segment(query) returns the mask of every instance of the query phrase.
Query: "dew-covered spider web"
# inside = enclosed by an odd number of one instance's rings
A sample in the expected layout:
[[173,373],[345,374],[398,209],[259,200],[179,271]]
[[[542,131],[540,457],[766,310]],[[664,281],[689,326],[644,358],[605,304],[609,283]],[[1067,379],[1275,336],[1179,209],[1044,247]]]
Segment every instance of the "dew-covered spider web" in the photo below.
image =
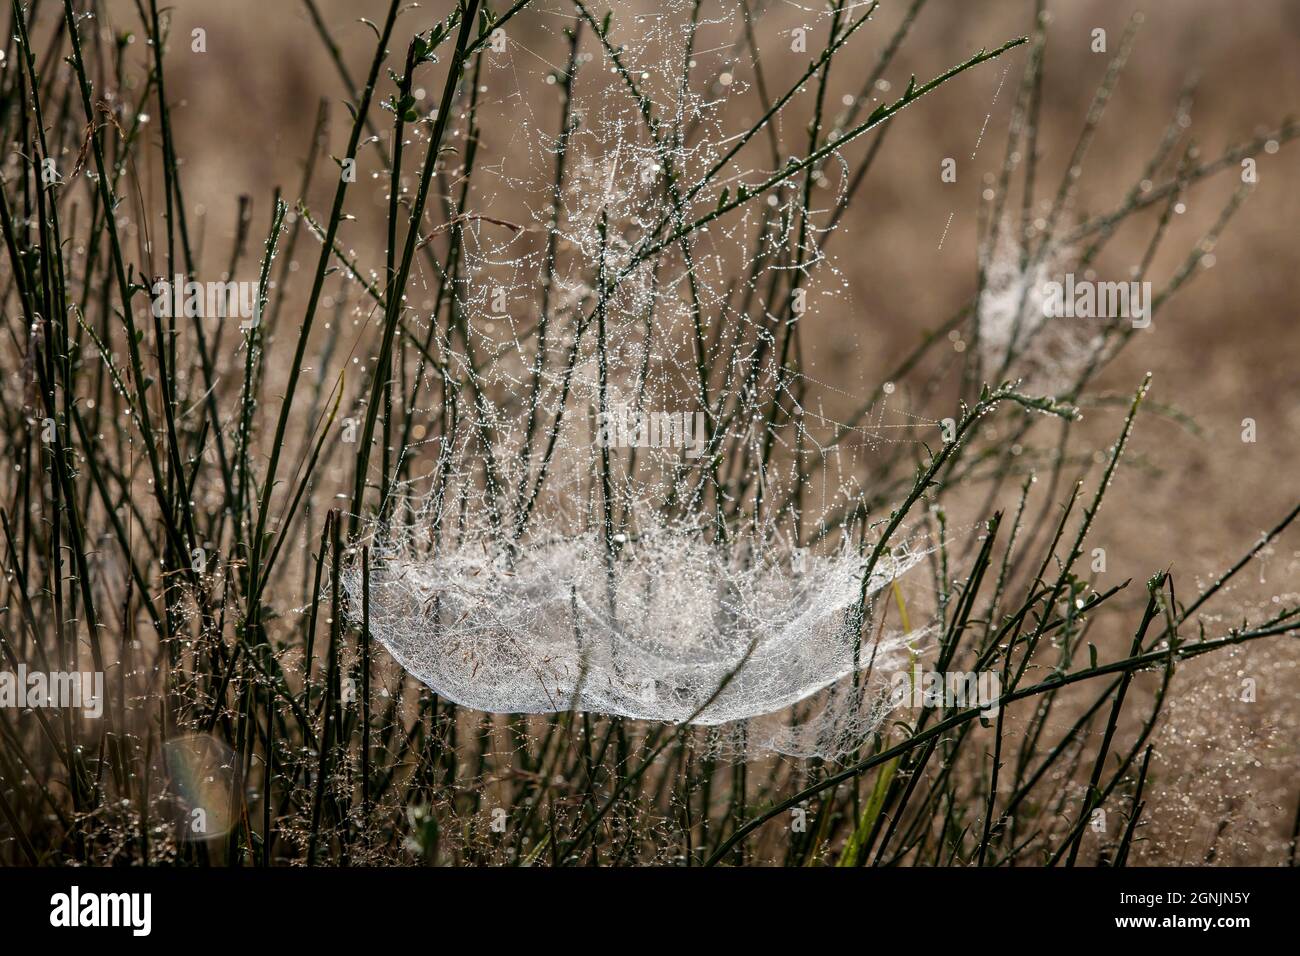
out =
[[[371,631],[406,669],[455,703],[491,712],[543,713],[572,709],[646,719],[711,725],[773,714],[871,668],[886,676],[906,664],[909,641],[895,632],[858,643],[851,613],[860,595],[863,562],[856,554],[806,557],[794,568],[766,563],[767,556],[735,554],[689,531],[663,526],[647,531],[623,546],[612,573],[603,556],[603,543],[591,535],[532,542],[516,554],[483,552],[469,542],[435,560],[396,556],[382,560],[383,573],[371,582]],[[849,687],[842,687],[834,725],[805,730],[784,746],[821,747],[877,718],[859,711],[869,685],[874,704],[881,682],[862,684],[850,707]],[[921,559],[912,554],[884,560],[867,585],[874,595]],[[360,583],[355,575],[349,578],[350,591]]]
[[[864,461],[881,445],[937,436],[936,423],[911,417],[878,394],[867,413],[842,422],[825,411],[829,391],[802,370],[799,324],[822,300],[842,297],[848,282],[820,247],[848,181],[838,154],[772,188],[753,192],[810,148],[807,128],[748,132],[764,112],[754,92],[740,4],[702,13],[692,0],[663,0],[640,14],[546,4],[517,15],[467,76],[441,178],[450,198],[436,241],[458,243],[458,270],[446,287],[450,307],[411,316],[411,328],[430,339],[426,403],[406,411],[432,424],[415,432],[413,477],[370,533],[369,629],[397,661],[436,692],[459,704],[492,712],[539,713],[576,709],[641,719],[710,725],[753,720],[748,743],[788,753],[834,755],[855,747],[884,717],[884,678],[904,665],[915,635],[874,612],[875,599],[921,560],[922,548],[893,541],[871,565],[872,535],[851,517],[863,498]],[[823,136],[871,104],[845,98],[827,107]],[[441,301],[439,273],[426,267],[413,277],[414,293]],[[362,611],[361,570],[354,561],[343,581],[354,618]],[[804,9],[809,37],[828,34],[827,11]],[[711,214],[751,192],[754,197],[712,219]],[[470,149],[478,156],[472,177],[464,176]]]

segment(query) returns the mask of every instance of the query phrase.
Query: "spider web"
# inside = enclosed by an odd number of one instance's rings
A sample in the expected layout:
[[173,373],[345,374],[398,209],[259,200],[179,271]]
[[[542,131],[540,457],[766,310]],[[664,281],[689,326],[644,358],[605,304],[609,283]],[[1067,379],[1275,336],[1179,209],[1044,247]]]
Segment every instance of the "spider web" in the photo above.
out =
[[[786,753],[831,756],[855,747],[886,712],[881,674],[900,668],[916,635],[864,628],[863,604],[915,566],[923,552],[900,545],[867,572],[862,541],[831,533],[812,549],[796,546],[816,522],[861,500],[861,458],[895,431],[929,425],[877,403],[871,422],[839,423],[821,409],[831,390],[800,372],[788,352],[792,330],[816,296],[840,296],[848,283],[820,248],[821,231],[848,181],[838,157],[701,226],[726,195],[770,178],[790,157],[768,150],[764,133],[729,155],[761,113],[742,69],[749,63],[739,5],[705,18],[690,0],[664,0],[651,12],[615,17],[602,42],[597,10],[580,19],[580,44],[570,47],[574,7],[544,6],[519,14],[469,77],[458,114],[456,151],[482,156],[451,224],[463,249],[449,328],[431,328],[447,378],[440,405],[407,411],[441,418],[444,428],[428,440],[433,462],[407,489],[403,507],[371,531],[370,631],[411,674],[456,703],[492,712],[539,713],[578,709],[634,718],[711,725],[761,718],[747,744]],[[342,580],[354,618],[363,606],[361,572],[353,563]],[[806,10],[808,35],[827,32],[827,11]],[[451,196],[462,194],[454,160],[439,172]]]

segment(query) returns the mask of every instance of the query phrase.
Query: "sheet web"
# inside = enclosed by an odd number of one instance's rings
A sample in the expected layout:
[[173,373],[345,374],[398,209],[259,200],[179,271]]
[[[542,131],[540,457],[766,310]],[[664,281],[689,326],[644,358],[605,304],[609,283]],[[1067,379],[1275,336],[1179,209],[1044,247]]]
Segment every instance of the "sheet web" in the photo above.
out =
[[[457,149],[493,147],[451,225],[463,250],[451,302],[452,321],[413,315],[412,328],[431,333],[444,373],[426,369],[437,404],[407,411],[439,421],[413,449],[419,463],[402,503],[371,529],[370,630],[401,665],[439,694],[462,705],[491,712],[544,713],[571,709],[709,726],[744,722],[746,746],[789,754],[833,756],[853,749],[885,716],[887,677],[906,665],[909,645],[924,636],[864,623],[859,610],[916,565],[924,553],[903,543],[887,551],[864,584],[869,538],[839,529],[802,548],[820,523],[857,506],[866,458],[883,443],[916,438],[937,424],[898,412],[883,395],[867,421],[837,422],[823,406],[843,398],[800,371],[790,332],[820,297],[842,297],[846,280],[818,245],[846,181],[837,157],[672,242],[663,242],[716,209],[721,197],[769,179],[790,157],[767,150],[765,131],[728,156],[760,113],[748,81],[739,4],[703,19],[688,0],[664,0],[652,14],[620,17],[600,43],[601,22],[583,22],[576,56],[557,63],[574,23],[573,6],[544,6],[518,15],[473,78],[474,128],[459,114]],[[342,581],[354,619],[362,607],[361,570],[353,560]],[[563,128],[538,89],[559,84],[569,93]],[[826,34],[828,13],[809,8],[807,30]],[[433,290],[439,277],[423,273],[415,282]]]

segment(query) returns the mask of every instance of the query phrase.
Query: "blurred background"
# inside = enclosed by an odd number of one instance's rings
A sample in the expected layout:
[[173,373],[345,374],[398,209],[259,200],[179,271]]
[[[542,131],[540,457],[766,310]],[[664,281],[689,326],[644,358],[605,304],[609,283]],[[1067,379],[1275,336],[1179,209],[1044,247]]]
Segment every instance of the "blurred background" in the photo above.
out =
[[[1168,565],[1187,594],[1210,580],[1291,509],[1300,493],[1300,335],[1297,331],[1300,144],[1258,158],[1258,184],[1214,250],[1214,267],[1200,271],[1102,376],[1101,390],[1130,395],[1148,370],[1155,376],[1151,399],[1189,418],[1145,415],[1093,537],[1108,550],[1107,579],[1141,581]],[[1300,113],[1300,4],[1293,0],[1138,2],[1127,0],[1052,1],[1039,137],[1041,200],[1055,193],[1097,87],[1132,15],[1145,15],[1130,60],[1107,107],[1067,214],[1075,222],[1118,207],[1157,145],[1186,83],[1198,80],[1188,133],[1207,161]],[[948,319],[975,291],[977,218],[985,176],[999,171],[1026,46],[964,75],[906,110],[893,129],[826,254],[848,285],[820,303],[805,332],[816,379],[853,395],[864,395],[930,330]],[[168,87],[188,202],[198,211],[204,263],[217,271],[233,241],[239,195],[252,197],[252,243],[264,236],[274,186],[295,198],[321,99],[330,102],[326,151],[339,155],[345,134],[347,90],[306,6],[296,0],[180,0],[172,5]],[[1274,860],[1293,822],[1296,761],[1295,645],[1275,644],[1193,666],[1164,741],[1157,813],[1186,816],[1171,842],[1143,848],[1147,862]],[[897,95],[913,75],[926,80],[976,52],[1033,31],[1032,0],[930,0],[885,77]],[[557,116],[558,93],[543,77],[564,55],[552,4],[511,24],[512,56],[487,69],[485,88],[511,90],[544,117]],[[1241,180],[1234,166],[1191,193],[1151,271],[1157,290],[1216,219]],[[795,26],[826,27],[822,8],[774,2],[755,25],[771,89],[784,89],[806,64],[806,56],[781,56]],[[352,77],[364,77],[375,36],[358,18],[382,18],[381,0],[318,0],[318,8]],[[1293,534],[1271,549],[1234,589],[1241,607],[1300,590],[1300,540]],[[384,184],[378,180],[351,195],[343,243],[371,268],[382,264]],[[853,41],[859,53],[836,61],[835,94],[859,86],[909,4],[889,0]],[[1102,268],[1118,275],[1139,260],[1159,212],[1154,208],[1131,220],[1106,251]],[[1260,706],[1236,717],[1219,712],[1218,696],[1243,674],[1258,675]],[[447,16],[447,2],[410,6],[398,22],[392,58],[400,57],[407,36]],[[1122,409],[1089,411],[1082,430],[1099,450],[1118,434]],[[484,124],[481,150],[508,149],[519,131],[506,120]],[[780,118],[784,140],[798,143],[809,112],[799,99]],[[135,10],[126,2],[112,6],[115,33],[134,28]],[[333,185],[319,174],[308,197],[322,211]],[[206,53],[191,54],[187,38],[194,28],[206,29]],[[940,162],[958,158],[958,182],[940,182]],[[951,413],[939,400],[911,411],[935,419]],[[1107,53],[1092,52],[1094,29],[1107,31]],[[1243,419],[1256,422],[1257,441],[1242,442]],[[304,240],[305,277],[319,247]],[[1215,830],[1228,812],[1235,822],[1227,837]],[[641,4],[618,12],[627,30]]]

